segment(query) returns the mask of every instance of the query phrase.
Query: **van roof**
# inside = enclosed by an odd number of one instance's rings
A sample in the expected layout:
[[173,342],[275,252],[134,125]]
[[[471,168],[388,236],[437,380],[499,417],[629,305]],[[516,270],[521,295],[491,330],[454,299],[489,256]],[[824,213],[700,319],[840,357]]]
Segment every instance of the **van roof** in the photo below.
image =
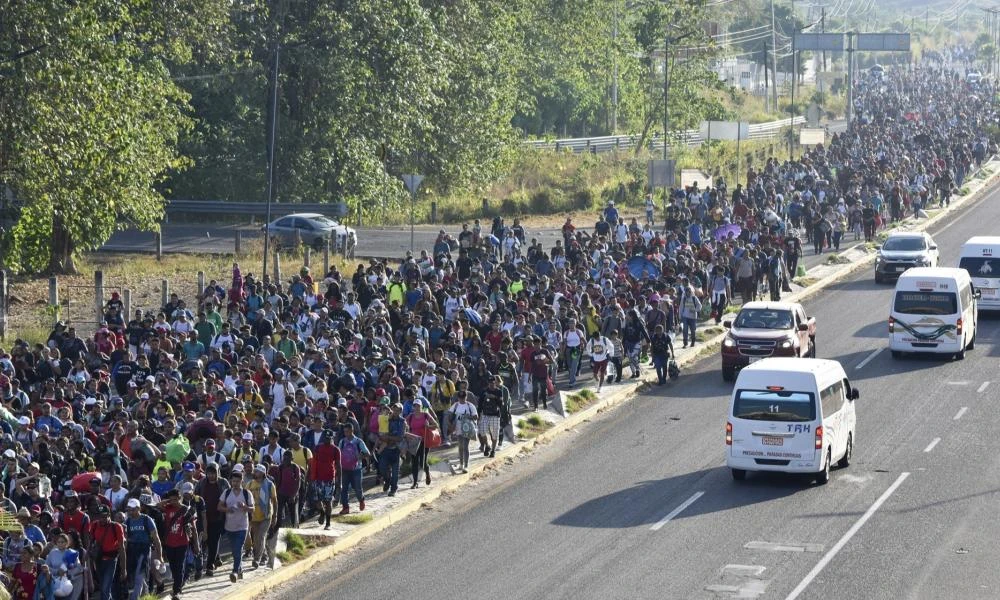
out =
[[916,267],[907,270],[899,276],[898,282],[903,282],[914,279],[936,279],[959,280],[969,279],[968,273],[965,269],[950,267]]
[[834,368],[843,369],[838,361],[827,359],[784,357],[770,357],[750,364],[742,369],[741,372],[749,372],[764,371],[773,372],[778,371],[798,373],[816,373]]
[[1000,246],[1000,236],[974,236],[965,242],[964,246],[980,245],[985,246]]
[[741,308],[750,309],[779,310],[793,310],[794,304],[786,302],[758,301],[752,301],[744,304]]
[[923,238],[927,235],[923,232],[893,232],[888,235],[886,239],[893,238]]

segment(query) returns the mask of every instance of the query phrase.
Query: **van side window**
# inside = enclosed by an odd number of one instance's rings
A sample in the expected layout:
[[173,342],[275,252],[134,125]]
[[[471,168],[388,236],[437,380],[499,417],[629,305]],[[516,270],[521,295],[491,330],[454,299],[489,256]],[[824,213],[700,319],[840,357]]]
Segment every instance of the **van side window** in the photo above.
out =
[[966,286],[961,289],[962,308],[965,309],[972,305],[972,295],[971,286]]
[[823,389],[820,393],[821,404],[824,417],[834,414],[840,410],[844,401],[844,384],[839,381]]

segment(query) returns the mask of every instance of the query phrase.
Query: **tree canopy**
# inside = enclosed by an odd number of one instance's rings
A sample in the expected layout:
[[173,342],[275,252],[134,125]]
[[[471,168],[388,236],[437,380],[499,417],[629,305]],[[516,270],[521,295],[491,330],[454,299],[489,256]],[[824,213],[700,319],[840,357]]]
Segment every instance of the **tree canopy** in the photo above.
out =
[[166,198],[259,201],[266,200],[273,75],[277,56],[275,195],[277,202],[346,202],[351,209],[375,216],[397,209],[406,196],[398,176],[412,171],[426,175],[425,189],[440,193],[475,191],[506,174],[525,135],[598,135],[621,131],[649,133],[658,129],[663,105],[663,39],[667,34],[684,40],[668,53],[671,127],[689,127],[706,117],[723,118],[723,107],[700,91],[721,85],[708,69],[713,42],[704,32],[705,4],[683,0],[448,0],[92,0],[85,2],[0,0],[0,185],[18,200],[1,237],[7,267],[26,271],[57,270],[70,266],[73,252],[100,247],[117,227],[158,228]]

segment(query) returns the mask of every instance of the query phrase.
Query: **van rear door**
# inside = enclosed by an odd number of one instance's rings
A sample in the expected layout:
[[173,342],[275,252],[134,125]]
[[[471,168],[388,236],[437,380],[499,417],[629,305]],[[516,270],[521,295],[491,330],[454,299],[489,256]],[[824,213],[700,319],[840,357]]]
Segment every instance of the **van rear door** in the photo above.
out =
[[815,438],[818,419],[817,399],[815,393],[786,390],[780,387],[774,386],[764,390],[740,389],[734,393],[732,416],[733,440],[730,451],[735,458],[754,458],[760,465],[784,465],[793,460],[812,460],[815,456]]

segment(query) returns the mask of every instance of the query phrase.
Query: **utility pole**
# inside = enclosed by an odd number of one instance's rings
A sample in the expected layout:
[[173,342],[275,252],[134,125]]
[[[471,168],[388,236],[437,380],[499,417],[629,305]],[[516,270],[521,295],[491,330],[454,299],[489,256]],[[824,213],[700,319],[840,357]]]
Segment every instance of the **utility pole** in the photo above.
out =
[[772,25],[771,38],[772,61],[773,87],[773,102],[774,110],[778,111],[777,68],[777,62],[776,30],[775,21],[774,0],[770,0],[770,8]]
[[669,87],[669,81],[670,77],[669,70],[669,52],[670,34],[668,25],[664,38],[664,77],[663,100],[663,133],[664,139],[663,156],[663,160],[668,160],[668,137],[669,115],[668,109]]
[[[264,245],[262,278],[267,276],[270,232],[269,228],[271,220],[271,206],[273,201],[274,189],[275,153],[276,133],[278,114],[277,106],[278,98],[278,86],[279,60],[281,44],[280,39],[275,43],[271,93],[271,119],[269,135],[267,199],[266,208]],[[277,285],[281,282],[273,282]]]
[[792,75],[790,103],[789,110],[790,114],[789,131],[789,158],[794,159],[794,119],[796,111],[795,102],[795,94],[796,82],[798,75],[798,64],[796,59],[795,36],[795,30],[793,30],[791,53],[793,74]]
[[[825,5],[821,7],[821,32],[825,34]],[[822,53],[822,69],[824,73],[827,67],[826,60],[826,53],[825,49]]]
[[765,96],[765,110],[769,112],[770,110],[770,89],[768,83],[768,49],[767,40],[762,41],[763,49],[763,61],[764,74]]
[[612,135],[617,134],[618,98],[619,72],[617,57],[618,19],[618,2],[616,0],[614,4],[613,24],[612,35],[612,48],[611,48],[613,63],[613,79],[611,91],[611,131]]
[[850,128],[853,110],[853,72],[854,68],[853,47],[853,38],[855,34],[852,32],[847,32],[847,46],[846,50],[848,55],[847,95],[846,118],[848,126]]

